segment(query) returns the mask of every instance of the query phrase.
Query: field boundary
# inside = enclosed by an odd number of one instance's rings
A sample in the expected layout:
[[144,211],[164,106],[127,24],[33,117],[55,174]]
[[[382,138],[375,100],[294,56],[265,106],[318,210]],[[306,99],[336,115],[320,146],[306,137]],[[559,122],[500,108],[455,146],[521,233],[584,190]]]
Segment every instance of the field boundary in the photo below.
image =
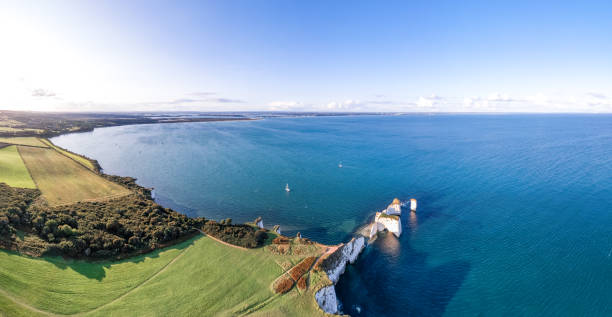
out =
[[[95,165],[92,160],[82,155],[73,152],[58,146],[49,140],[44,138],[37,138],[39,141],[49,146],[47,147],[51,149],[52,149],[66,157],[83,166],[89,170],[93,171],[97,173],[95,169]],[[66,154],[67,153],[72,154],[73,155],[78,156],[89,162],[92,166],[91,168],[87,166],[82,162],[79,161],[73,157],[70,156]],[[61,151],[65,151],[66,153],[64,153]]]
[[21,155],[20,146],[22,145],[15,145],[19,156],[26,169],[26,170],[32,181],[36,187],[36,189],[40,191],[38,183],[36,181],[32,175],[32,174],[28,165],[23,158],[22,153]]

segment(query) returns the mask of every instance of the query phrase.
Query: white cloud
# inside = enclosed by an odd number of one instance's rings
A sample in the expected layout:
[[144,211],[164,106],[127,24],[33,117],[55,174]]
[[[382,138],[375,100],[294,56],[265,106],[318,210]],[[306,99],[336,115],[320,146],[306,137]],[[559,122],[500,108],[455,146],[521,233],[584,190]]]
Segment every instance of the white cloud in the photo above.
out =
[[431,108],[437,105],[445,102],[444,98],[441,97],[434,94],[433,94],[428,97],[425,97],[421,96],[417,99],[416,105],[421,108]]
[[354,100],[350,99],[344,101],[338,102],[334,101],[327,104],[326,109],[334,111],[341,110],[343,111],[352,110],[363,107],[363,103],[358,100]]
[[31,95],[34,97],[55,97],[56,95],[55,93],[48,90],[42,89],[38,88],[40,89],[33,89]]
[[490,93],[486,100],[498,102],[503,102],[512,101],[508,94],[496,93]]

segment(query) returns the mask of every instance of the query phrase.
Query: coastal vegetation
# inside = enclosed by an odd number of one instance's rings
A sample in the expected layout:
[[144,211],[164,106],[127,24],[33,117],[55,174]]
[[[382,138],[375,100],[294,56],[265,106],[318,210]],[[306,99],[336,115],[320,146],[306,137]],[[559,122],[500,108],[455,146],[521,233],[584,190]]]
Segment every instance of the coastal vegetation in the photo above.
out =
[[93,262],[52,257],[33,258],[6,251],[0,251],[0,276],[0,312],[15,316],[46,315],[50,313],[70,315],[79,314],[87,316],[166,315],[194,315],[211,316],[260,315],[323,316],[314,299],[314,292],[323,285],[330,284],[323,272],[315,271],[303,275],[305,284],[311,285],[307,290],[293,287],[283,295],[276,294],[272,287],[275,280],[286,274],[282,264],[305,263],[304,260],[322,253],[320,248],[307,255],[279,255],[269,252],[266,248],[242,249],[225,245],[204,236],[198,236],[171,247],[119,261],[109,261]]
[[323,315],[314,298],[314,293],[320,288],[331,284],[324,271],[312,269],[327,247],[301,237],[289,238],[259,227],[256,223],[233,224],[230,218],[219,221],[189,217],[153,202],[150,189],[139,186],[134,178],[101,174],[97,162],[56,146],[48,140],[35,137],[3,138],[0,156],[0,258],[0,315],[23,316],[62,314],[67,315],[77,314],[86,316],[185,314],[212,315]]
[[[138,253],[148,252],[180,241],[196,234],[199,229],[227,243],[249,248],[261,247],[269,236],[265,231],[250,225],[231,224],[230,219],[218,222],[201,218],[191,218],[157,204],[152,200],[150,190],[137,185],[133,178],[108,175],[97,172],[97,162],[62,149],[47,140],[31,137],[7,138],[5,142],[29,145],[10,145],[0,149],[1,172],[0,177],[0,200],[5,202],[0,219],[0,243],[4,248],[35,256],[55,254],[77,258],[119,258]],[[25,188],[35,189],[28,192]],[[86,162],[92,163],[88,168]]]

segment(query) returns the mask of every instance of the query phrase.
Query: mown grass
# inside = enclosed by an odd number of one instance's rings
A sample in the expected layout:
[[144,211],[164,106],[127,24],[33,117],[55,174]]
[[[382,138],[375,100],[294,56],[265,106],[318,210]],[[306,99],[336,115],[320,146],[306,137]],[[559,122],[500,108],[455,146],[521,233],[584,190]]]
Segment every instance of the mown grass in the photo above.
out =
[[15,145],[0,148],[0,182],[3,182],[12,187],[28,188],[35,189],[36,186],[27,170]]
[[[160,270],[182,252],[193,241],[188,241],[174,247],[120,262],[86,262],[53,257],[43,258],[32,258],[5,251],[0,251],[0,288],[14,297],[36,308],[53,313],[68,314],[91,310],[99,306],[109,302],[139,285]],[[21,310],[28,310],[22,307]]]
[[92,162],[88,159],[79,155],[72,153],[61,148],[55,145],[50,141],[46,139],[40,139],[40,141],[56,150],[62,154],[76,161],[89,169],[93,171],[95,171],[95,167]]
[[[251,314],[273,316],[319,316],[324,315],[318,308],[313,296],[312,286],[307,292],[300,293],[296,288],[282,296],[274,294],[271,288],[272,282],[284,272],[277,263],[280,256],[267,253],[264,248],[245,250],[223,245],[209,238],[200,236],[174,247],[158,252],[153,256],[142,256],[136,259],[114,263],[92,263],[51,258],[35,259],[0,251],[0,267],[7,269],[0,271],[0,288],[19,300],[39,309],[64,314],[81,312],[86,316],[229,316]],[[14,303],[0,293],[0,312],[23,311],[27,309]]]
[[94,173],[78,163],[52,149],[46,148],[20,147],[19,150],[24,161],[29,170],[34,181],[44,197],[51,206],[73,203],[80,201],[87,201],[104,199],[114,197],[118,197],[129,194],[129,190],[115,183],[109,181]]
[[48,147],[37,138],[35,137],[0,137],[0,142],[3,143],[13,144],[20,145],[25,145],[41,147]]

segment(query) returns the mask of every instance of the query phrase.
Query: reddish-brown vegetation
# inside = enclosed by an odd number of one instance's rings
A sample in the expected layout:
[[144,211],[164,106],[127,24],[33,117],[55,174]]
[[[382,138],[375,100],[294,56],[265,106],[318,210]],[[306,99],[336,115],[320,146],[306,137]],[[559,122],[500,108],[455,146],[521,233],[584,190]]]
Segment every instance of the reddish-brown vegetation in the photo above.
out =
[[298,280],[297,285],[298,289],[303,291],[307,289],[308,285],[307,284],[308,274],[305,274]]
[[283,294],[289,292],[293,287],[295,283],[295,282],[291,277],[286,274],[285,274],[279,278],[275,283],[273,287],[275,292],[281,294]]
[[273,243],[276,244],[289,244],[290,240],[290,239],[284,236],[279,236],[273,240]]
[[289,271],[290,276],[296,281],[300,279],[300,277],[309,271],[316,259],[316,257],[307,257]]

